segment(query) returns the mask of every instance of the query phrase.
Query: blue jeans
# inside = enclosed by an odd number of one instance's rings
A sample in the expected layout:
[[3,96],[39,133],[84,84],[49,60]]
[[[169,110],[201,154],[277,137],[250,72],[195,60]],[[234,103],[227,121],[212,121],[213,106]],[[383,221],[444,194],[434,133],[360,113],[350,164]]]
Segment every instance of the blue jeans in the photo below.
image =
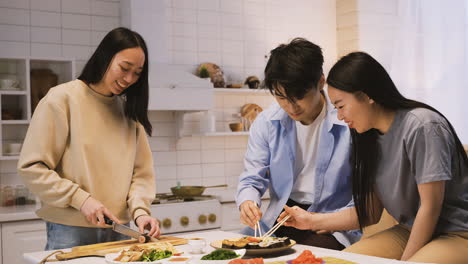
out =
[[47,244],[45,250],[54,250],[98,243],[108,242],[121,240],[130,239],[130,237],[120,234],[114,231],[110,228],[98,228],[74,226],[71,226],[48,222],[46,222],[47,236]]

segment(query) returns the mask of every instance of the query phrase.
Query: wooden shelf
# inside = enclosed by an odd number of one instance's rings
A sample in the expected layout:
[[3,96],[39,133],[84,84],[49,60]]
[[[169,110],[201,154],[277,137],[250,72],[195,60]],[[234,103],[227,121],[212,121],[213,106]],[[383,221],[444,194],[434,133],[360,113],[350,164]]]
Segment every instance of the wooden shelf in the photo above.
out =
[[0,160],[18,160],[19,158],[19,156],[0,156]]
[[23,90],[0,90],[0,94],[7,95],[27,95],[27,92]]
[[31,122],[28,120],[4,120],[0,121],[1,124],[10,125],[17,125],[28,124]]

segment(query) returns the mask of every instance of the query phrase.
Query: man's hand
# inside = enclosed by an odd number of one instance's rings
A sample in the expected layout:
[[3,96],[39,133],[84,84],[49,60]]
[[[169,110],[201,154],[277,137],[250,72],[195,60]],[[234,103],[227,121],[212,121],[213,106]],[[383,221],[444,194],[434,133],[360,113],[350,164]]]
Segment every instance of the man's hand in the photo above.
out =
[[149,230],[149,231],[147,235],[151,237],[157,238],[161,235],[160,231],[159,222],[154,218],[150,216],[146,215],[142,215],[138,217],[137,217],[135,221],[140,233],[144,233],[144,229]]
[[95,225],[103,227],[106,226],[104,219],[104,216],[106,216],[110,219],[116,223],[122,224],[121,223],[117,217],[116,217],[99,201],[95,199],[90,196],[85,201],[80,209],[80,212],[84,215],[89,222]]
[[261,218],[262,216],[262,213],[255,202],[250,200],[248,200],[243,202],[240,206],[240,217],[241,223],[250,226],[253,230],[255,225]]

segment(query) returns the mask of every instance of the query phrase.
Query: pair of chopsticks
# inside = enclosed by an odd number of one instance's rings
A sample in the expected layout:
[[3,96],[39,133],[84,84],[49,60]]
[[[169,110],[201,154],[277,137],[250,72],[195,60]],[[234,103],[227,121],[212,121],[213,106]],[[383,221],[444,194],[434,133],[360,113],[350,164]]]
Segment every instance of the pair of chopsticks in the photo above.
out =
[[274,234],[275,231],[289,219],[291,215],[288,215],[285,217],[279,222],[274,226],[267,232],[262,236],[260,237],[263,239],[269,237]]
[[258,222],[260,221],[257,221],[254,227],[254,237],[257,237],[257,231],[258,229],[258,233],[260,237],[262,236],[262,232],[260,223]]

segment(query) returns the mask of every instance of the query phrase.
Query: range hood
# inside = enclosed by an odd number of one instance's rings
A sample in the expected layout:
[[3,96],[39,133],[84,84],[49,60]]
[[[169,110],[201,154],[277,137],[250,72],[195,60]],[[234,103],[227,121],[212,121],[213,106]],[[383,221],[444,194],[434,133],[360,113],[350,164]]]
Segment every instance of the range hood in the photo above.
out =
[[149,76],[149,110],[172,110],[199,111],[208,110],[213,107],[213,85],[209,78],[205,79],[200,78],[182,67],[166,64],[162,64],[150,63]]

